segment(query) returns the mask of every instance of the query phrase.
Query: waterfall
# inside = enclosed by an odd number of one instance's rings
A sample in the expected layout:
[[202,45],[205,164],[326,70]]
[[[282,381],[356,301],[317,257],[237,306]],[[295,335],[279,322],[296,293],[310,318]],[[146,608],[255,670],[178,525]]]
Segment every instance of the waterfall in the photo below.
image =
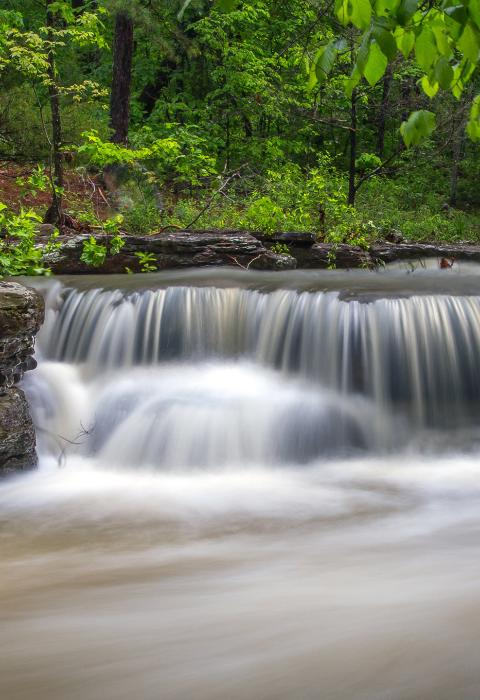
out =
[[452,420],[466,420],[478,400],[480,381],[480,297],[431,295],[377,299],[367,303],[357,300],[342,300],[337,292],[299,292],[291,290],[278,290],[268,293],[248,289],[180,286],[164,289],[127,292],[96,289],[87,291],[57,290],[51,297],[47,320],[39,342],[42,356],[48,360],[82,366],[92,376],[111,371],[122,372],[123,378],[132,368],[164,366],[168,363],[234,362],[244,361],[306,383],[317,392],[333,392],[343,404],[359,397],[369,400],[378,411],[394,412],[425,425],[451,424]]
[[133,291],[95,289],[82,291],[56,285],[47,294],[47,319],[39,337],[40,368],[26,384],[39,430],[39,446],[47,454],[75,453],[113,468],[151,468],[165,470],[304,464],[335,456],[403,450],[422,428],[439,429],[475,421],[479,382],[480,298],[471,296],[421,296],[375,299],[368,303],[342,299],[337,292],[301,292],[283,289],[266,292],[251,289],[175,286],[164,289]]
[[448,278],[439,270],[434,294],[423,276],[361,273],[339,279],[345,292],[333,290],[336,273],[268,277],[229,270],[141,276],[40,281],[46,298],[46,319],[36,346],[38,368],[25,376],[24,385],[38,431],[39,470],[5,480],[0,489],[3,661],[0,697],[32,699],[42,692],[53,700],[116,700],[139,695],[148,699],[297,698],[378,698],[442,700],[477,698],[480,679],[477,660],[480,494],[478,397],[480,345],[480,297],[470,285],[467,293],[447,295]]

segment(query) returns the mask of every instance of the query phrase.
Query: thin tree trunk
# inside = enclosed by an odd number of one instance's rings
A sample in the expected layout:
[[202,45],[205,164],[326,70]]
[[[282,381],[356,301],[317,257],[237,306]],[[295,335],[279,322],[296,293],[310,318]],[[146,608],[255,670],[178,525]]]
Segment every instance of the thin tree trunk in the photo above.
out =
[[457,205],[458,195],[458,182],[461,162],[463,157],[466,139],[465,124],[466,121],[464,116],[461,116],[460,120],[456,121],[454,119],[453,128],[453,143],[452,164],[450,188],[450,194],[449,203],[451,207],[455,207]]
[[393,76],[393,68],[392,64],[389,64],[383,79],[383,86],[382,99],[378,116],[377,150],[377,154],[383,161],[385,146],[386,122],[389,110],[389,100]]
[[113,51],[113,74],[110,107],[110,123],[113,133],[111,140],[115,143],[126,145],[128,140],[128,135],[130,115],[130,105],[131,83],[133,51],[133,19],[127,11],[121,11],[116,15]]
[[[50,173],[52,188],[52,203],[45,217],[47,223],[60,224],[63,218],[61,189],[64,185],[62,147],[62,130],[60,106],[59,91],[57,80],[54,49],[52,48],[48,53],[48,74],[49,82],[48,89],[51,113],[52,136],[51,141],[51,160]],[[55,14],[50,9],[53,0],[46,0],[46,25],[48,29],[48,40],[53,43],[55,23]]]
[[357,96],[355,88],[352,93],[351,102],[351,113],[350,136],[349,140],[350,144],[349,173],[349,182],[348,205],[355,206],[356,185],[355,187],[356,172],[357,135]]

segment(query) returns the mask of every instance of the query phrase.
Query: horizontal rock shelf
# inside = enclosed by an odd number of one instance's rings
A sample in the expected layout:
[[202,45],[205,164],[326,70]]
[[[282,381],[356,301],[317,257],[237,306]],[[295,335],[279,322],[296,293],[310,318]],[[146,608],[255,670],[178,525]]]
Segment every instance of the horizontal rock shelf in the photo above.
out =
[[[124,236],[125,245],[117,255],[107,257],[103,265],[94,270],[100,273],[123,273],[127,268],[134,272],[141,271],[141,265],[136,253],[148,253],[154,256],[155,264],[159,270],[188,267],[223,266],[236,266],[254,269],[279,270],[292,269],[296,267],[296,260],[291,255],[279,255],[269,250],[256,238],[247,232],[231,231],[174,231],[145,236]],[[46,259],[54,274],[84,274],[92,272],[92,268],[80,260],[84,241],[89,238],[89,233],[70,237],[65,235],[60,238],[61,248]],[[108,244],[108,235],[94,235],[98,243]]]
[[[335,267],[340,268],[372,268],[382,264],[404,260],[418,260],[435,257],[448,261],[461,260],[480,261],[480,246],[467,244],[377,243],[366,249],[344,243],[336,245],[328,243],[316,242],[316,234],[305,232],[293,232],[279,233],[271,235],[242,231],[179,231],[163,232],[146,236],[124,235],[125,245],[117,255],[107,257],[102,267],[93,268],[80,260],[84,243],[92,233],[67,232],[59,239],[61,246],[59,250],[49,255],[47,259],[52,271],[57,274],[122,273],[128,269],[134,272],[142,271],[137,253],[149,253],[158,270],[190,267],[229,266],[252,269],[283,270],[298,268],[306,269]],[[287,245],[290,254],[276,253],[271,248],[278,244]],[[108,235],[102,233],[94,235],[97,242],[108,245]]]

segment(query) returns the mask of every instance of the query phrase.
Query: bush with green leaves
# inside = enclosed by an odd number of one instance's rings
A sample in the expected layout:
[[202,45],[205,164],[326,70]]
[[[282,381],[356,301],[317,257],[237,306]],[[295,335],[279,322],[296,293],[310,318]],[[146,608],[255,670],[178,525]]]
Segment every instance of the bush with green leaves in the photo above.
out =
[[100,168],[117,165],[129,166],[133,168],[141,166],[148,183],[161,185],[166,182],[187,184],[191,186],[199,185],[202,178],[207,178],[216,174],[216,162],[206,151],[206,139],[199,135],[193,126],[185,127],[175,124],[166,124],[159,132],[146,125],[132,136],[130,148],[103,140],[95,129],[82,133],[83,142],[76,150],[88,163]]
[[53,232],[44,246],[40,247],[37,242],[37,233],[41,219],[36,212],[31,209],[21,209],[19,213],[11,212],[5,204],[0,203],[0,277],[23,275],[49,275],[50,271],[44,260],[44,255],[55,250],[58,246],[57,240],[58,236],[58,231]]

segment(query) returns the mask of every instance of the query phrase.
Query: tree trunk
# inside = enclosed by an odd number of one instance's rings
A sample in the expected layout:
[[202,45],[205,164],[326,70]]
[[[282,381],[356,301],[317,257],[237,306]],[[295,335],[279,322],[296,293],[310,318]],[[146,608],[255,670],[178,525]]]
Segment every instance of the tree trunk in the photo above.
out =
[[466,125],[466,120],[464,116],[461,116],[459,120],[454,120],[453,125],[453,141],[452,164],[449,203],[451,207],[455,207],[457,205],[458,195],[458,183],[460,167],[464,152],[466,137],[465,127]]
[[110,107],[110,125],[113,131],[111,139],[114,143],[126,145],[128,140],[128,136],[130,113],[130,102],[133,48],[133,20],[127,11],[121,11],[116,15],[113,51],[113,74]]
[[378,116],[377,150],[377,154],[383,161],[385,146],[386,121],[389,111],[389,99],[393,76],[393,68],[392,64],[389,64],[383,79],[383,86],[382,99]]
[[355,187],[356,172],[357,137],[357,96],[355,88],[352,93],[351,102],[351,113],[350,136],[349,140],[350,142],[349,177],[349,182],[348,205],[355,206],[356,185]]
[[[61,189],[64,183],[63,171],[62,144],[62,130],[60,106],[59,91],[57,80],[54,48],[48,52],[48,74],[49,82],[48,89],[51,113],[51,154],[50,175],[52,187],[52,203],[45,216],[45,221],[54,224],[61,224],[63,218]],[[49,11],[53,0],[46,0],[46,23],[49,41],[53,43],[54,37],[54,30],[56,21],[54,12]]]

